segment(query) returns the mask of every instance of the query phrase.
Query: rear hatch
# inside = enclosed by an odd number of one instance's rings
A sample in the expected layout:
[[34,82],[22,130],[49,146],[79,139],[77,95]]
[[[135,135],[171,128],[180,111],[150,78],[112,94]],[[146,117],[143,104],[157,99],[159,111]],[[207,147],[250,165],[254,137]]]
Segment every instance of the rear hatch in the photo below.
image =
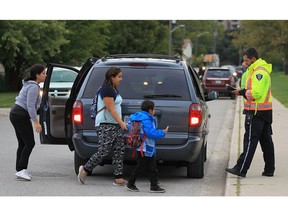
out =
[[[122,108],[122,112],[123,120],[126,122],[131,114],[141,110],[140,105],[143,100],[148,99],[154,101],[156,108],[155,117],[156,117],[159,129],[163,129],[169,126],[169,134],[163,139],[157,141],[158,144],[172,144],[176,145],[186,143],[188,136],[189,126],[188,128],[189,110],[191,104],[192,104],[190,91],[187,82],[187,78],[183,68],[174,64],[169,67],[145,65],[117,65],[123,70],[123,79],[118,88],[119,92],[123,99]],[[109,67],[102,67],[96,64],[85,80],[84,86],[79,93],[79,97],[83,107],[83,121],[82,125],[75,125],[75,130],[80,129],[83,133],[84,139],[91,143],[97,143],[97,139],[94,126],[94,121],[91,120],[89,111],[94,95],[97,90],[103,83],[105,73]]]

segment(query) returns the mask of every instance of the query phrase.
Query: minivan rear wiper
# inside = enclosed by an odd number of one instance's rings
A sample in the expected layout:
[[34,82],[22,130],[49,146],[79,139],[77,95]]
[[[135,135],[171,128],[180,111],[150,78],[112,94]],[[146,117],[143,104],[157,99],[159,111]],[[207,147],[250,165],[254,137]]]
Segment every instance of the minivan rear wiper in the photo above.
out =
[[153,95],[144,95],[144,98],[159,98],[174,97],[180,98],[183,96],[171,94],[155,94]]

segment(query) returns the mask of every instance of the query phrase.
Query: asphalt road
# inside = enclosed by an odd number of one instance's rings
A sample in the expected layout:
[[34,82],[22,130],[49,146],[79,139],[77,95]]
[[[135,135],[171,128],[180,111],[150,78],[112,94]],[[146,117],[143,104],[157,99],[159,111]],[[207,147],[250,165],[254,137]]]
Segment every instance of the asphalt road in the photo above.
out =
[[[103,167],[98,167],[93,171],[93,175],[87,178],[85,185],[80,185],[77,180],[73,166],[73,154],[66,146],[52,145],[41,145],[39,139],[38,134],[35,133],[36,145],[31,155],[28,168],[34,178],[29,182],[17,181],[15,177],[15,154],[17,146],[16,139],[13,128],[7,115],[1,114],[0,119],[1,171],[0,177],[2,184],[0,191],[1,196],[64,196],[136,196],[150,196],[148,179],[144,177],[136,181],[141,193],[132,193],[126,190],[122,187],[112,187],[112,168],[110,164]],[[186,168],[179,168],[168,166],[159,166],[159,178],[161,184],[166,190],[165,196],[197,196],[201,195],[216,196],[220,196],[224,195],[225,178],[225,173],[221,167],[225,167],[227,164],[229,151],[228,144],[231,137],[232,122],[234,114],[235,101],[226,99],[208,102],[209,108],[212,116],[210,123],[210,133],[208,139],[208,159],[205,164],[205,175],[203,179],[190,179],[186,178]],[[128,176],[133,166],[127,164],[124,176]]]
[[[112,173],[112,166],[108,165],[94,169],[92,176],[88,176],[84,186],[78,183],[74,170],[73,159],[73,152],[70,152],[67,146],[47,145],[41,145],[39,139],[38,134],[35,133],[36,145],[31,155],[28,169],[31,173],[33,177],[31,182],[27,182],[16,180],[15,173],[15,163],[17,143],[13,128],[6,113],[0,112],[0,144],[1,148],[0,155],[1,160],[0,167],[1,171],[0,176],[1,185],[0,190],[0,196],[9,197],[36,197],[68,197],[85,198],[89,197],[98,198],[118,196],[116,197],[141,197],[150,196],[157,197],[161,196],[170,197],[187,198],[193,198],[201,196],[224,196],[226,176],[224,169],[227,166],[229,154],[229,145],[231,138],[231,131],[234,117],[235,107],[235,101],[228,99],[219,99],[208,103],[211,115],[210,124],[210,131],[208,139],[208,158],[205,164],[205,176],[201,179],[190,179],[186,178],[186,168],[179,168],[168,166],[159,166],[159,179],[162,187],[166,189],[166,193],[162,194],[153,194],[149,193],[149,182],[147,178],[143,177],[137,180],[137,186],[141,191],[138,193],[133,193],[126,190],[126,188],[112,185],[113,178]],[[124,174],[127,178],[133,166],[126,165]]]

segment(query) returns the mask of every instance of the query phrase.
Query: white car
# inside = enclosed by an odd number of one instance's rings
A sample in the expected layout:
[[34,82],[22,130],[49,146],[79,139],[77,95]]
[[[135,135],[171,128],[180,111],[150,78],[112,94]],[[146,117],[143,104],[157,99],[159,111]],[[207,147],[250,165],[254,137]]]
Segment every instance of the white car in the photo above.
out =
[[[70,93],[70,91],[77,76],[77,72],[68,69],[62,68],[54,68],[55,72],[52,74],[49,87],[49,95],[52,96],[58,96],[69,97]],[[43,82],[39,84],[40,86],[40,94],[42,97],[43,91],[44,82]],[[80,70],[80,68],[79,67],[75,67],[75,68]]]

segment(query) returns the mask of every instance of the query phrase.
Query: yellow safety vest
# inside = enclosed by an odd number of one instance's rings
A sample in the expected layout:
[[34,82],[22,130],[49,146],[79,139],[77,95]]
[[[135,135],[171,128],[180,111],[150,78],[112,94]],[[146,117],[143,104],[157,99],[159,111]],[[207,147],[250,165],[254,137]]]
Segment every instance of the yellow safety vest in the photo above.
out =
[[[245,95],[247,99],[244,99],[244,110],[251,111],[255,111],[254,114],[258,113],[257,112],[257,111],[261,111],[272,110],[272,104],[271,83],[271,79],[270,74],[266,68],[262,66],[256,66],[256,68],[252,71],[250,75],[246,76],[247,80],[246,81],[246,88],[245,86],[246,91]],[[262,59],[259,60],[263,61]]]

